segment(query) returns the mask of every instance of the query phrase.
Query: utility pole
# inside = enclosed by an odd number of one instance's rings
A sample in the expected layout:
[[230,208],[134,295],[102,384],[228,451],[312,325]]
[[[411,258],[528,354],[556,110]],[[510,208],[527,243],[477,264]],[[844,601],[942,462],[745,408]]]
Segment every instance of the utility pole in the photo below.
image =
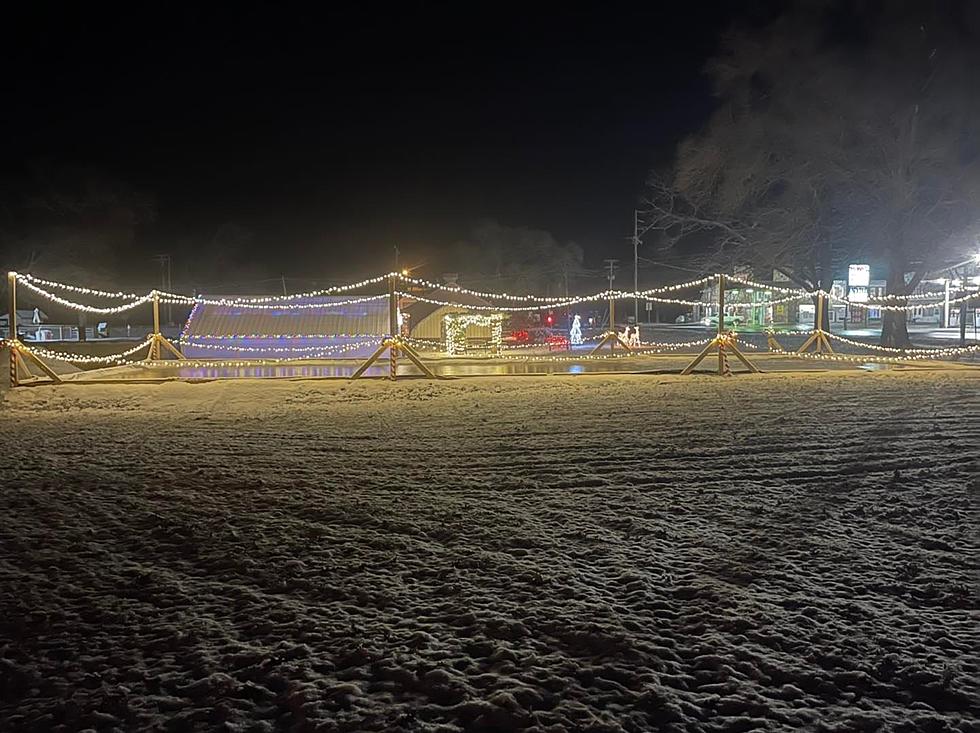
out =
[[[161,290],[168,293],[172,292],[172,264],[171,255],[167,254],[161,254],[154,257],[160,264],[161,268]],[[172,304],[167,302],[167,323],[171,326],[173,322],[172,315]]]
[[964,299],[959,302],[959,343],[960,347],[966,347],[966,323],[969,312],[969,300],[965,298],[968,289],[967,268],[962,268],[962,274],[959,279],[960,289],[957,296]]
[[607,272],[608,284],[609,290],[612,290],[615,277],[615,269],[618,264],[619,260],[617,259],[605,259],[604,262],[608,267],[608,274]]
[[399,260],[400,252],[399,248],[396,243],[393,248],[394,248],[394,267],[393,272],[400,272],[399,265]]
[[618,259],[605,259],[604,261],[608,267],[608,288],[610,292],[610,321],[609,325],[610,331],[615,331],[614,314],[614,300],[611,294],[615,277],[615,268],[619,261]]
[[[634,209],[634,229],[632,239],[634,254],[634,293],[638,292],[638,249],[639,241],[638,210]],[[634,322],[638,329],[639,320],[638,315],[639,311],[638,306],[638,296],[634,295]]]

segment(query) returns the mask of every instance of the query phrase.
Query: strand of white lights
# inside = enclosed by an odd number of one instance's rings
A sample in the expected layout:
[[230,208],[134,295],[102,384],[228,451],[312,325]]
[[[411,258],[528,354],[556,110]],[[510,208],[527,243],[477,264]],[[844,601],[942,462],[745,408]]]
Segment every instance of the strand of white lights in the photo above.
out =
[[138,293],[127,293],[119,291],[115,292],[107,291],[67,284],[35,277],[27,273],[16,273],[17,279],[24,284],[31,283],[45,287],[64,290],[81,294],[90,295],[98,297],[119,299],[124,298],[135,299],[141,297]]
[[714,339],[712,337],[684,342],[641,342],[640,346],[641,350],[649,348],[656,349],[672,349],[687,348],[705,345]]
[[702,278],[672,285],[662,286],[636,292],[637,297],[643,297],[647,295],[653,295],[702,286],[717,279],[717,275],[711,275]]
[[43,348],[21,345],[21,348],[38,357],[77,363],[94,364],[133,363],[128,357],[148,347],[152,340],[152,336],[140,344],[120,353],[106,356],[97,356],[65,353],[53,351]]
[[247,353],[265,352],[280,353],[319,353],[323,354],[350,351],[369,345],[375,345],[381,342],[379,336],[376,340],[353,342],[345,344],[296,347],[262,347],[240,346],[229,344],[214,344],[196,343],[192,340],[187,340],[181,343],[187,346],[191,347],[215,350],[226,350]]
[[433,343],[429,341],[408,337],[402,337],[402,340],[414,347],[417,348],[435,351],[441,351],[442,347],[438,344]]
[[692,306],[707,306],[715,303],[708,301],[698,301],[664,298],[639,292],[619,291],[606,291],[589,295],[572,298],[566,301],[555,301],[527,306],[509,306],[475,305],[444,300],[398,291],[396,295],[436,305],[461,307],[470,310],[504,312],[527,312],[557,309],[585,302],[595,302],[609,300],[620,300],[636,298],[662,303]]
[[[743,308],[747,309],[751,308],[762,307],[797,301],[811,297],[804,293],[766,301],[746,303],[747,302],[726,303],[725,307]],[[708,306],[713,304],[704,304]]]
[[818,291],[831,301],[865,309],[876,309],[885,311],[906,312],[926,307],[938,307],[943,306],[947,303],[951,305],[967,301],[980,296],[980,290],[977,290],[955,298],[952,298],[948,301],[942,300],[934,303],[905,305],[893,305],[881,303],[865,302],[858,302],[838,297],[824,291]]
[[467,347],[466,330],[469,325],[490,328],[490,347],[492,351],[499,355],[502,344],[502,322],[504,317],[501,313],[483,314],[445,314],[443,320],[445,335],[445,351],[450,356],[465,352]]
[[464,294],[485,299],[495,299],[522,302],[538,301],[543,302],[554,302],[557,298],[563,302],[567,299],[571,300],[575,296],[540,296],[528,294],[524,295],[514,295],[504,292],[477,291],[459,286],[440,284],[414,277],[399,275],[401,280],[410,284],[435,290],[440,290],[456,294]]
[[189,330],[200,307],[200,303],[195,303],[191,310],[189,315],[179,336],[179,340],[183,340],[187,338],[189,334]]
[[[656,296],[646,295],[641,296],[641,298],[648,301],[668,304],[690,306],[703,306],[712,305],[712,302],[699,301],[695,301],[680,299],[664,298]],[[635,294],[623,293],[622,294],[616,293],[616,299],[624,299],[636,297]]]
[[[398,273],[389,273],[368,278],[361,281],[300,293],[284,295],[236,298],[235,301],[255,303],[270,303],[310,297],[314,297],[338,293],[370,286],[386,281]],[[28,273],[16,273],[17,278],[22,282],[93,296],[109,298],[127,298],[136,299],[144,296],[133,293],[107,291],[49,280],[37,277]],[[194,303],[196,297],[162,291],[155,291],[162,298],[167,298]]]
[[781,330],[778,331],[771,327],[764,331],[764,333],[774,335],[810,335],[813,333],[813,329],[803,329]]
[[[936,299],[938,302],[933,305],[940,305],[944,303],[945,293],[923,293],[903,295],[893,294],[887,294],[870,299],[866,302],[873,303],[883,300],[913,300]],[[979,289],[973,293],[980,293]]]
[[255,310],[275,310],[282,311],[323,309],[340,307],[375,301],[388,298],[386,294],[351,298],[343,301],[316,303],[253,303],[228,299],[212,299],[201,297],[186,299],[186,296],[178,296],[172,299],[169,295],[159,300],[164,303],[185,303],[196,302],[205,305],[228,307]]
[[956,356],[962,353],[951,349],[948,353],[929,355],[912,354],[908,355],[872,356],[837,354],[832,354],[775,350],[771,353],[787,355],[816,360],[833,361],[843,361],[857,363],[884,363],[907,362],[919,362],[943,356]]
[[163,303],[187,305],[194,304],[207,304],[204,299],[196,296],[190,296],[160,291],[154,291],[155,295],[159,298],[159,302]]
[[151,301],[154,296],[152,292],[143,296],[138,296],[136,300],[118,306],[104,307],[94,307],[68,300],[37,286],[28,280],[21,280],[22,285],[51,301],[70,309],[91,313],[102,314],[115,314],[130,310]]
[[280,339],[328,339],[351,338],[364,339],[381,338],[384,334],[370,333],[343,333],[325,334],[321,333],[301,334],[255,333],[249,334],[189,334],[181,337],[182,341],[190,339],[215,340],[232,340],[265,339],[269,340]]
[[[258,305],[272,306],[276,304],[283,304],[283,307],[299,307],[290,305],[288,301],[314,297],[320,297],[347,291],[363,288],[383,282],[389,278],[390,274],[369,278],[358,282],[300,293],[271,296],[238,297],[216,300],[211,300],[198,296],[187,296],[182,294],[158,291],[162,301],[169,302],[164,299],[171,299],[175,302],[201,302],[205,304],[227,305],[232,304],[237,306]],[[377,297],[387,297],[385,294]]]
[[794,294],[801,297],[812,295],[809,292],[801,288],[787,288],[768,284],[732,275],[725,275],[726,281],[731,282],[758,289],[772,291],[787,294]]
[[621,359],[647,355],[658,352],[650,351],[641,353],[633,352],[632,353],[620,352],[596,355],[568,356],[522,355],[523,356],[502,356],[503,360],[519,362],[548,362],[563,363],[585,361],[600,361],[614,359]]
[[[309,355],[286,357],[272,357],[234,360],[224,359],[186,359],[179,361],[168,360],[154,363],[169,366],[175,364],[183,368],[188,367],[196,368],[213,367],[230,367],[241,368],[315,361],[322,357],[315,355]],[[324,359],[334,358],[330,355],[323,355]]]
[[[504,292],[480,291],[458,286],[436,283],[423,279],[400,275],[398,277],[403,281],[417,286],[454,293],[465,294],[490,300],[506,300],[518,302],[531,302],[563,304],[607,297],[609,291],[591,296],[543,296],[530,294],[522,295],[515,295]],[[635,293],[619,293],[618,297],[639,297],[644,298],[651,295],[691,288],[703,285],[713,280],[717,276],[710,276],[683,283],[653,288]]]
[[511,344],[504,344],[502,347],[503,350],[514,350],[512,351],[524,350],[534,348],[547,348],[553,345],[546,342],[539,343]]
[[821,330],[823,334],[837,341],[853,346],[866,348],[873,351],[929,358],[933,355],[946,356],[980,351],[980,344],[960,347],[940,347],[928,348],[916,347],[905,349],[894,347],[888,347],[861,342]]
[[461,307],[468,310],[489,311],[498,312],[502,311],[511,312],[524,312],[545,310],[563,307],[583,302],[603,300],[608,297],[607,292],[595,295],[582,297],[566,301],[545,303],[528,306],[491,306],[473,305],[436,299],[404,292],[397,291],[396,295],[436,305]]

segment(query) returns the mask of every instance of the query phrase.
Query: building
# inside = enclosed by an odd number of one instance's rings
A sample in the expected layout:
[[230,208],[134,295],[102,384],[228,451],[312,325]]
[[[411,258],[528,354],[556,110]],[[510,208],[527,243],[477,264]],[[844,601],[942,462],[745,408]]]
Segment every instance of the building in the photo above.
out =
[[[775,327],[794,328],[812,328],[816,317],[816,306],[811,300],[805,299],[780,302],[780,295],[764,289],[729,282],[726,288],[726,323],[730,318],[736,326],[748,329]],[[888,281],[877,276],[873,265],[849,265],[847,279],[834,279],[830,292],[831,296],[826,304],[830,325],[842,328],[881,328],[883,311],[873,303],[886,297]],[[949,301],[966,291],[980,289],[980,274],[971,276],[946,273],[944,277],[924,279],[915,288],[908,303],[914,307],[907,311],[908,323],[954,328],[959,323],[959,309],[957,305],[950,306]],[[705,324],[717,325],[718,283],[712,280],[703,289],[702,298],[708,305],[694,308],[693,318]],[[753,277],[750,272],[743,272],[741,276],[764,285],[780,288],[798,288],[795,284],[779,272],[772,272],[768,278]],[[978,320],[974,311],[967,324]]]
[[[451,305],[446,305],[408,298],[403,299],[401,310],[403,314],[403,331],[407,329],[407,335],[416,339],[444,343],[446,335],[444,321],[447,314],[463,314],[477,312],[474,308],[467,306],[477,306],[481,310],[490,306],[489,302],[479,297],[448,288],[440,288],[420,293],[425,299],[455,303]],[[467,338],[479,341],[490,339],[491,329],[485,326],[472,325],[467,328]]]
[[[255,308],[238,305],[195,304],[180,336],[181,349],[185,356],[197,358],[292,358],[365,357],[371,354],[389,332],[389,304],[387,298],[350,303],[358,297],[341,295],[298,298],[269,307]],[[203,296],[210,300],[233,299],[243,300],[250,296]]]
[[[36,308],[29,309],[17,309],[16,316],[17,335],[24,340],[54,340],[56,336],[47,325],[48,316],[43,310]],[[9,320],[9,313],[4,313],[0,318],[0,333],[5,337],[10,335]],[[54,327],[58,329],[57,338],[61,338],[60,327]]]

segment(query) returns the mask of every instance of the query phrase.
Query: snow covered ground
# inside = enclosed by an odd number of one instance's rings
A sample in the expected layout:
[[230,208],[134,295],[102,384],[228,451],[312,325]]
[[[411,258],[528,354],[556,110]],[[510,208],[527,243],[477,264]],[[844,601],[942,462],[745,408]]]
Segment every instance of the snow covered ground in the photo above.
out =
[[980,725],[977,501],[980,488],[980,370],[688,377],[665,376],[519,377],[439,382],[253,381],[27,388],[3,394],[0,460],[0,730],[459,731],[746,731],[750,730],[975,731]]

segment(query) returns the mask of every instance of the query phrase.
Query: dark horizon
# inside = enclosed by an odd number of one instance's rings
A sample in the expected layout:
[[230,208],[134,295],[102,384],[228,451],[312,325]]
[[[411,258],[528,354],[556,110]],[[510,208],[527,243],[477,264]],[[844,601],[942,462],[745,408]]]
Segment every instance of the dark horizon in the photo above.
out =
[[230,13],[215,9],[60,9],[57,19],[31,8],[8,24],[3,53],[19,73],[8,76],[4,163],[8,203],[36,182],[38,172],[55,177],[83,169],[153,198],[157,218],[136,232],[131,267],[162,251],[173,255],[175,280],[195,277],[194,260],[224,227],[252,240],[237,257],[243,270],[255,275],[329,278],[388,269],[398,244],[404,263],[438,275],[440,254],[483,221],[550,232],[560,242],[582,245],[587,266],[597,268],[604,257],[628,257],[633,208],[650,167],[670,164],[678,141],[701,125],[714,105],[702,68],[733,11],[708,14],[697,8],[561,9],[555,6],[485,10],[421,4],[395,12],[319,11],[313,16],[254,3]]

